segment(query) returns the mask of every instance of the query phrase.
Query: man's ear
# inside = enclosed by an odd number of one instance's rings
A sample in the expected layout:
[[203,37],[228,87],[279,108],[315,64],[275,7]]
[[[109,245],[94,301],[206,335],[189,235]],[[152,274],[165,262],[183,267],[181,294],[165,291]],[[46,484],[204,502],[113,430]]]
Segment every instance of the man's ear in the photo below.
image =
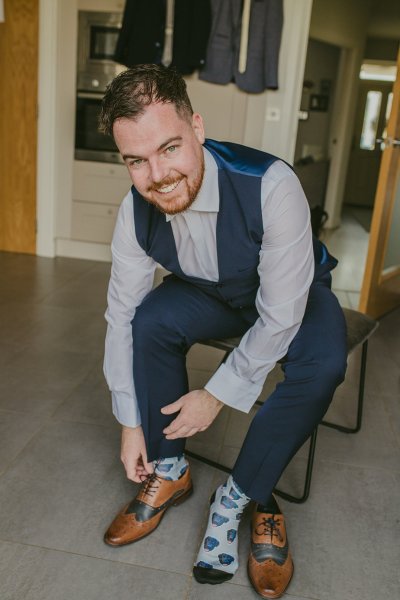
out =
[[192,126],[196,136],[198,140],[201,144],[203,144],[205,140],[205,134],[203,120],[200,114],[195,112],[192,116]]

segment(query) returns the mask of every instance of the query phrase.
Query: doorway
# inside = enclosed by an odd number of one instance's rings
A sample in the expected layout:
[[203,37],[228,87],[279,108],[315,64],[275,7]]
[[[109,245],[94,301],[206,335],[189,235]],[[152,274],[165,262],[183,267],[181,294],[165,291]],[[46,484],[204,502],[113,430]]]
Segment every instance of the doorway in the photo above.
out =
[[393,99],[393,82],[395,77],[396,67],[383,63],[363,63],[360,73],[358,92],[357,105],[353,128],[352,143],[347,170],[342,217],[348,214],[352,215],[369,234],[378,178],[387,126]]
[[308,43],[300,109],[294,160],[294,169],[302,185],[311,208],[324,208],[326,191],[330,165],[331,132],[334,102],[340,58],[340,47],[311,38]]

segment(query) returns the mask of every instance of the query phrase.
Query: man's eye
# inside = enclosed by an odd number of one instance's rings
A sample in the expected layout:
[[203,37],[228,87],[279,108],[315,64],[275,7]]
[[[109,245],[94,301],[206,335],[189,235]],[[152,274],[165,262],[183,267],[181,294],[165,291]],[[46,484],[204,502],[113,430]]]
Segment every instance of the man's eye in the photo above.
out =
[[171,153],[175,152],[177,147],[173,145],[171,146],[170,146],[166,149],[166,153]]
[[144,161],[143,159],[135,159],[128,162],[129,166],[133,167],[137,167],[141,165]]

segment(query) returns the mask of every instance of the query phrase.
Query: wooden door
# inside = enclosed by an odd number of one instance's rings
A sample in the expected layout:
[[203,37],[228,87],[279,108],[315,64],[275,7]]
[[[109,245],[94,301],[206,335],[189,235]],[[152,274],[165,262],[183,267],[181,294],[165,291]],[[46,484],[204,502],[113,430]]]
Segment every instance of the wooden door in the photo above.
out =
[[393,89],[393,99],[392,108],[387,129],[387,140],[384,146],[375,200],[366,266],[360,300],[360,310],[374,317],[379,317],[394,308],[400,306],[400,51],[397,63],[397,76]]
[[0,71],[1,75],[0,88],[0,250],[29,253],[34,254],[36,249],[36,158],[37,136],[37,90],[38,68],[38,8],[39,0],[5,0],[4,5],[5,22],[0,23]]
[[386,114],[389,100],[389,96],[392,91],[392,85],[388,82],[360,80],[356,114],[355,118],[352,145],[349,160],[344,197],[345,204],[369,207],[373,206],[376,191],[382,153],[381,145],[375,143],[376,138],[381,138],[386,125]]

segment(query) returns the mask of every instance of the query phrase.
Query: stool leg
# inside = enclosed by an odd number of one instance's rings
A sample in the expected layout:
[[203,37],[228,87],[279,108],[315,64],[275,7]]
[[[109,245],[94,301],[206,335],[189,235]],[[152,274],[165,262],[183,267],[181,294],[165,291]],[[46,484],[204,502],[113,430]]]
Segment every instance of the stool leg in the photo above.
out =
[[[274,492],[282,498],[288,501],[299,504],[303,503],[308,499],[310,491],[316,443],[318,427],[316,427],[309,439],[309,449],[306,473],[303,492],[302,496],[295,496],[275,488]],[[218,462],[208,459],[203,456],[188,450],[185,450],[185,454],[202,462],[212,467],[230,474],[233,470]]]
[[185,455],[189,456],[198,460],[212,467],[220,470],[230,474],[232,471],[232,469],[220,463],[207,458],[203,456],[186,449],[185,450]]
[[[299,504],[303,503],[308,499],[310,491],[313,467],[318,427],[318,425],[314,430],[309,439],[309,448],[306,472],[302,496],[296,496],[275,488],[274,491],[280,497],[290,502]],[[203,463],[227,473],[232,474],[232,469],[221,463],[214,461],[196,453],[186,449],[185,454],[190,457],[198,460]],[[231,351],[229,349],[225,354],[220,363],[220,365],[225,362]],[[257,400],[255,404],[261,406],[263,405],[263,402]]]
[[312,475],[316,443],[318,427],[316,427],[313,432],[309,439],[309,449],[307,465],[305,480],[304,485],[303,494],[299,497],[289,494],[276,488],[274,489],[274,493],[275,493],[282,498],[291,502],[299,504],[304,503],[308,499],[310,491]]
[[365,378],[366,372],[366,367],[368,344],[368,339],[362,344],[362,350],[360,370],[359,385],[358,397],[356,426],[354,428],[343,426],[339,424],[333,423],[326,421],[321,421],[321,424],[328,427],[333,428],[345,433],[356,433],[360,430],[362,422],[363,405],[364,397]]

